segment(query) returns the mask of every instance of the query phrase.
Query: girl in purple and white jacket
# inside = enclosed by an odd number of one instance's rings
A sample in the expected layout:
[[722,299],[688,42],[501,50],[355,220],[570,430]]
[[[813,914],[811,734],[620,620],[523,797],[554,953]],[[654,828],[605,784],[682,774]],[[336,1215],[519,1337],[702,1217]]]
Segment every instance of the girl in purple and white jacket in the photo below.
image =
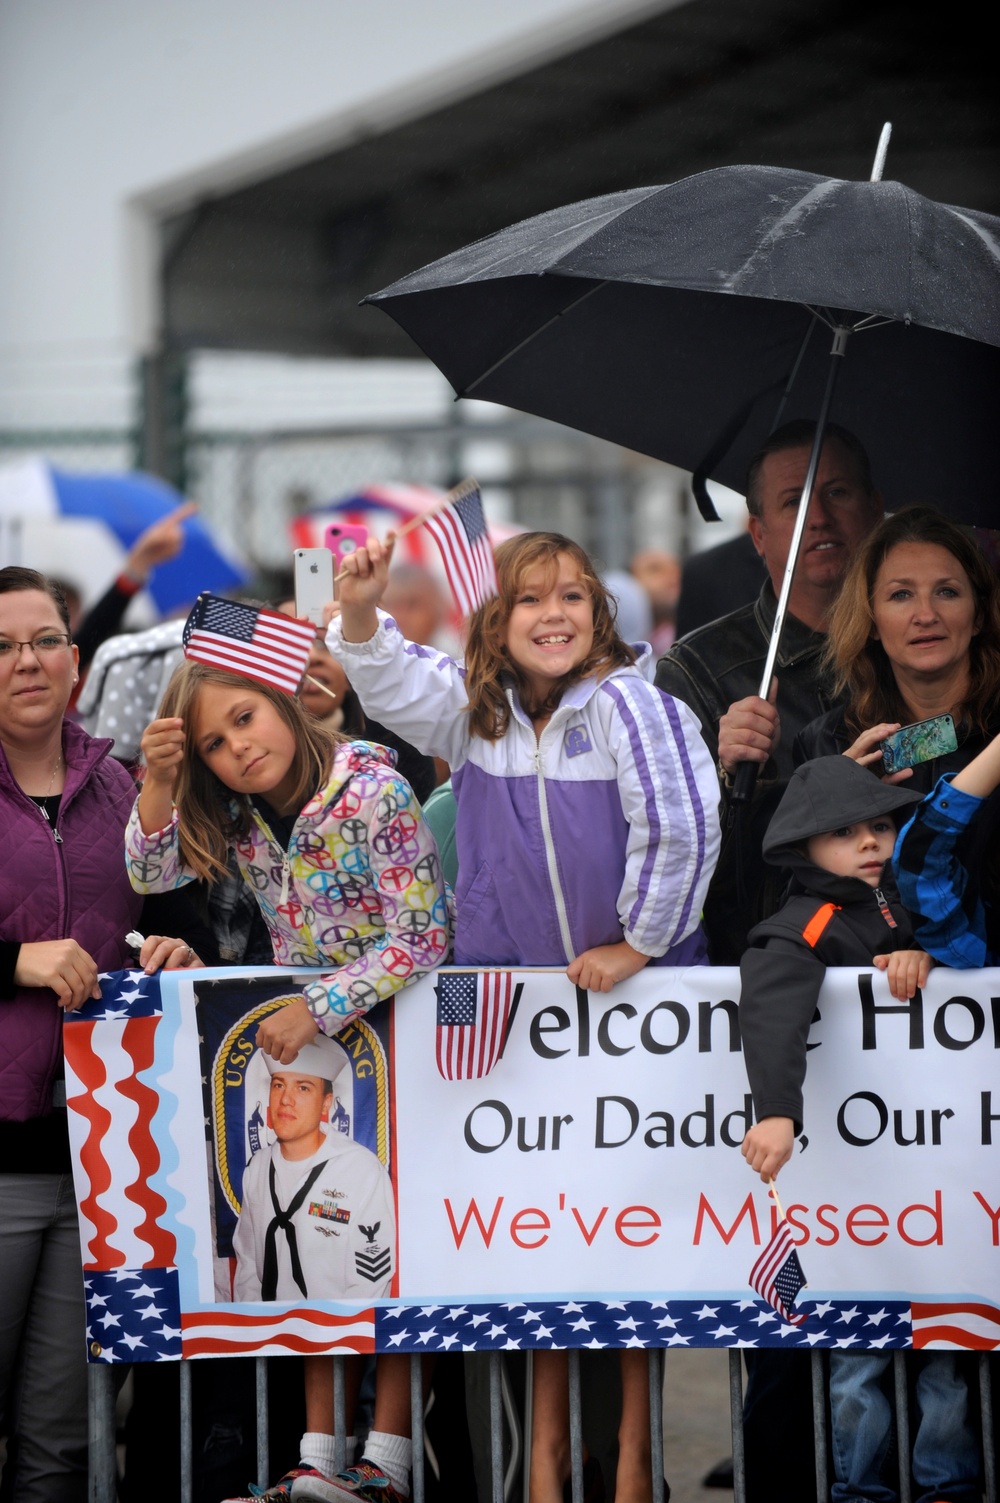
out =
[[332,623],[328,637],[366,708],[421,749],[450,763],[457,804],[456,963],[483,965],[567,965],[572,981],[602,991],[648,964],[698,964],[706,956],[700,923],[702,903],[718,852],[718,783],[695,716],[685,705],[651,686],[641,670],[646,654],[619,639],[607,594],[582,548],[557,534],[526,533],[496,551],[500,592],[472,616],[465,665],[404,639],[391,618],[377,615],[375,607],[387,574],[387,550],[373,540],[348,568],[370,570],[365,580],[344,579],[341,618]]
[[[465,665],[404,639],[393,621],[375,610],[387,582],[390,548],[372,540],[345,564],[340,618],[331,625],[329,643],[369,712],[417,747],[450,763],[457,806],[456,964],[565,966],[571,982],[604,993],[648,964],[691,965],[707,959],[699,915],[719,850],[717,777],[693,712],[650,684],[641,670],[647,656],[618,637],[611,602],[584,550],[560,534],[527,533],[502,544],[496,555],[499,592],[471,617]],[[560,1499],[569,1464],[564,1355],[546,1352],[536,1364],[531,1503]],[[642,1355],[624,1353],[619,1498],[649,1495],[648,1380]]]

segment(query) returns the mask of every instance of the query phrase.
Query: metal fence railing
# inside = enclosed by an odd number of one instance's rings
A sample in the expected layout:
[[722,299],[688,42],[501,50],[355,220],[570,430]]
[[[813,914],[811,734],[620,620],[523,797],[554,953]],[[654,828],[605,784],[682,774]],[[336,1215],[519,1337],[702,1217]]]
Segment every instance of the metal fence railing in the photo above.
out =
[[[530,1450],[530,1378],[523,1417],[519,1415],[505,1372],[503,1353],[488,1352],[489,1384],[488,1499],[480,1488],[480,1503],[506,1503],[527,1498],[527,1479]],[[90,1503],[115,1503],[117,1496],[116,1400],[121,1369],[93,1366],[89,1369]],[[829,1458],[827,1361],[820,1350],[811,1351],[813,1439],[817,1499],[824,1503],[830,1498],[832,1471]],[[909,1353],[893,1352],[893,1385],[900,1503],[913,1503],[914,1489],[908,1460],[914,1427],[910,1408]],[[981,1439],[981,1482],[985,1503],[998,1503],[998,1489],[992,1358],[982,1351],[977,1361]],[[664,1445],[663,1406],[665,1352],[649,1351],[648,1360],[654,1503],[663,1503],[671,1457]],[[413,1460],[411,1495],[414,1503],[425,1503],[428,1460],[433,1461],[433,1452],[425,1446],[423,1358],[414,1354],[410,1359]],[[739,1349],[729,1351],[729,1396],[732,1439],[734,1503],[747,1503],[743,1436],[743,1366]],[[584,1503],[582,1413],[579,1351],[568,1352],[571,1460],[571,1503]],[[193,1503],[193,1416],[191,1363],[178,1363],[180,1398],[180,1503]],[[272,1479],[268,1439],[268,1358],[255,1358],[257,1485],[264,1489]],[[338,1468],[344,1465],[345,1403],[344,1357],[334,1357],[334,1424],[339,1441]],[[776,1459],[789,1437],[776,1434],[774,1442]],[[776,1461],[775,1497],[783,1497],[780,1486],[780,1461]],[[669,1361],[683,1363],[688,1354],[672,1352]]]

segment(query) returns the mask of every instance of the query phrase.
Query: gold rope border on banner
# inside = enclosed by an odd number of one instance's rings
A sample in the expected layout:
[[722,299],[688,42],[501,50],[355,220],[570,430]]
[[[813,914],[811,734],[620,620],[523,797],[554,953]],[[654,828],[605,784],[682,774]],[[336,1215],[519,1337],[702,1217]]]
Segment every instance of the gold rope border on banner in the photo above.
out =
[[[389,1168],[388,1078],[387,1063],[381,1040],[369,1024],[358,1018],[349,1026],[356,1028],[366,1041],[375,1065],[376,1083],[376,1102],[377,1156],[385,1168]],[[344,1045],[349,1057],[351,1051]]]

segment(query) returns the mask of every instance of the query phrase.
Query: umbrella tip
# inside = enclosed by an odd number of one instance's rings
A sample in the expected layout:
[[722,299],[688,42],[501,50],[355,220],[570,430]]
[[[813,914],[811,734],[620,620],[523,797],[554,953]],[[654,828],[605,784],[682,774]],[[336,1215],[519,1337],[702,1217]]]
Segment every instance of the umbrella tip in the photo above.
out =
[[886,122],[883,126],[880,136],[872,169],[870,181],[875,182],[881,181],[892,130],[891,122]]

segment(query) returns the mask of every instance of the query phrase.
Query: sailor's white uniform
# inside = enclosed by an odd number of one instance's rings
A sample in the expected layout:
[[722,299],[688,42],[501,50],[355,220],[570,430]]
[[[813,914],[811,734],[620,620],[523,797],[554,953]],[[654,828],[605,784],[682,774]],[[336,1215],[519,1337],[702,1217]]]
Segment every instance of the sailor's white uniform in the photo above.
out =
[[306,1160],[285,1160],[279,1143],[255,1153],[244,1174],[242,1207],[233,1241],[237,1264],[233,1298],[238,1301],[314,1299],[374,1299],[388,1294],[395,1263],[395,1220],[390,1177],[376,1155],[340,1132],[328,1132],[319,1151]]

